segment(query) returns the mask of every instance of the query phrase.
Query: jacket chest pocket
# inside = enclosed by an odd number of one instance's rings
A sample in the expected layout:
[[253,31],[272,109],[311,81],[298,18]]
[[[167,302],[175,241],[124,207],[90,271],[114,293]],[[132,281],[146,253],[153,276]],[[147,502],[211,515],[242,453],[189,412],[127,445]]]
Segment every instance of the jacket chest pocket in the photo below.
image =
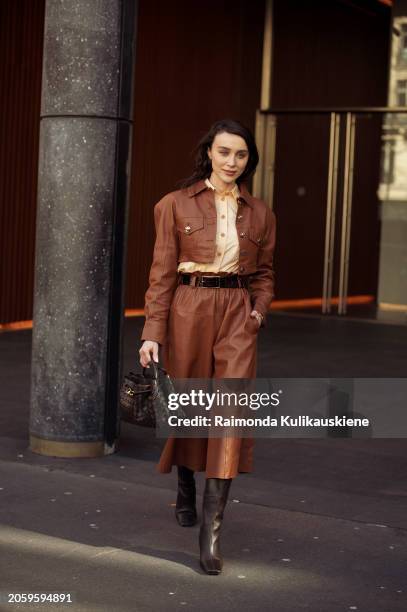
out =
[[185,253],[189,253],[195,250],[196,246],[202,239],[204,232],[204,216],[189,216],[187,217],[181,217],[177,219],[176,224],[181,248]]
[[182,217],[177,220],[177,229],[182,235],[187,236],[193,236],[194,233],[204,228],[204,220],[203,216],[196,216],[194,217]]

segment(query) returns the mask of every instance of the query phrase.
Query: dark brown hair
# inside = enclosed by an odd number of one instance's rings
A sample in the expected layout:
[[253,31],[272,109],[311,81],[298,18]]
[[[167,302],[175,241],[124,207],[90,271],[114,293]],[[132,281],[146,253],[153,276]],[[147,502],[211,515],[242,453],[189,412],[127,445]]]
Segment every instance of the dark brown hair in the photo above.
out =
[[259,155],[253,134],[248,128],[237,121],[232,119],[222,119],[214,123],[206,134],[201,139],[193,152],[195,156],[195,166],[193,172],[189,177],[178,182],[179,187],[183,189],[193,184],[201,179],[209,178],[212,171],[212,165],[207,153],[207,149],[211,147],[216,135],[225,132],[241,136],[245,141],[248,148],[249,156],[247,164],[243,173],[236,179],[236,183],[240,183],[247,180],[254,172],[257,166],[259,159]]

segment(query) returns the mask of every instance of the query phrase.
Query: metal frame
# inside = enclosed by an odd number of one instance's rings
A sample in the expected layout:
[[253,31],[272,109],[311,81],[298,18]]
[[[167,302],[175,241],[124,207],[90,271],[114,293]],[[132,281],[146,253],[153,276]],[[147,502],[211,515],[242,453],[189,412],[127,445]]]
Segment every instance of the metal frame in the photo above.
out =
[[273,56],[272,58],[273,48],[273,0],[265,0],[265,14],[263,40],[262,63],[262,73],[261,90],[260,107],[263,109],[268,109],[271,105],[272,83]]
[[[273,179],[266,185],[266,179],[269,175],[268,172],[274,173],[274,155],[275,143],[270,153],[269,138],[269,116],[260,110],[257,110],[255,124],[255,137],[259,153],[259,162],[256,173],[253,178],[253,195],[265,199],[272,208]],[[267,111],[271,104],[272,88],[272,68],[273,64],[272,60],[273,46],[273,0],[266,0],[265,5],[265,13],[263,38],[262,71],[260,101],[260,109],[264,109]]]
[[256,116],[256,131],[255,136],[257,145],[259,152],[259,163],[253,181],[253,196],[262,198],[273,210],[275,166],[276,137],[277,129],[277,118],[273,115],[264,116],[258,112]]
[[322,301],[322,312],[327,313],[331,312],[333,273],[334,244],[335,236],[336,205],[337,197],[338,167],[339,143],[340,117],[338,113],[331,113],[328,178],[326,216],[325,237],[324,258],[323,284]]
[[343,207],[342,212],[341,242],[340,259],[339,297],[338,306],[338,314],[346,314],[347,308],[349,261],[351,219],[353,188],[354,158],[355,132],[355,123],[356,119],[354,114],[350,112],[346,116],[345,164],[344,173]]
[[267,118],[268,115],[262,114],[260,110],[256,110],[255,129],[255,137],[256,143],[259,153],[259,162],[253,178],[252,188],[253,194],[256,197],[263,198],[264,189],[263,184],[263,179],[266,173],[264,168],[265,152],[267,147],[266,144],[266,131],[265,127]]

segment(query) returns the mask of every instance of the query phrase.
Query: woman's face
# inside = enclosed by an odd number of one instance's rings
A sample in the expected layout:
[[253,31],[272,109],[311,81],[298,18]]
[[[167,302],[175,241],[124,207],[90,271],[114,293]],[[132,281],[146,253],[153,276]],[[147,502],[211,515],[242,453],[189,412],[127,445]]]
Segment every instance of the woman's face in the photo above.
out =
[[240,136],[230,133],[225,132],[216,134],[211,147],[207,149],[208,156],[212,162],[212,179],[217,180],[220,187],[224,186],[226,188],[230,185],[235,183],[236,179],[244,172],[249,158],[249,153],[247,145],[244,139]]

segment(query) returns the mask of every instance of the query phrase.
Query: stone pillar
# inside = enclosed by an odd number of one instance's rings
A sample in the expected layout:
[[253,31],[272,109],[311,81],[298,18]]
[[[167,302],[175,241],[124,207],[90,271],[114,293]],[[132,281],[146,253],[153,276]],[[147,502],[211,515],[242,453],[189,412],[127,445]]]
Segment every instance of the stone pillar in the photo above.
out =
[[121,379],[122,330],[124,314],[125,248],[127,227],[132,117],[132,100],[136,28],[136,0],[46,0],[40,137],[31,382],[30,451],[56,456],[97,456],[114,452],[119,429],[118,396]]

